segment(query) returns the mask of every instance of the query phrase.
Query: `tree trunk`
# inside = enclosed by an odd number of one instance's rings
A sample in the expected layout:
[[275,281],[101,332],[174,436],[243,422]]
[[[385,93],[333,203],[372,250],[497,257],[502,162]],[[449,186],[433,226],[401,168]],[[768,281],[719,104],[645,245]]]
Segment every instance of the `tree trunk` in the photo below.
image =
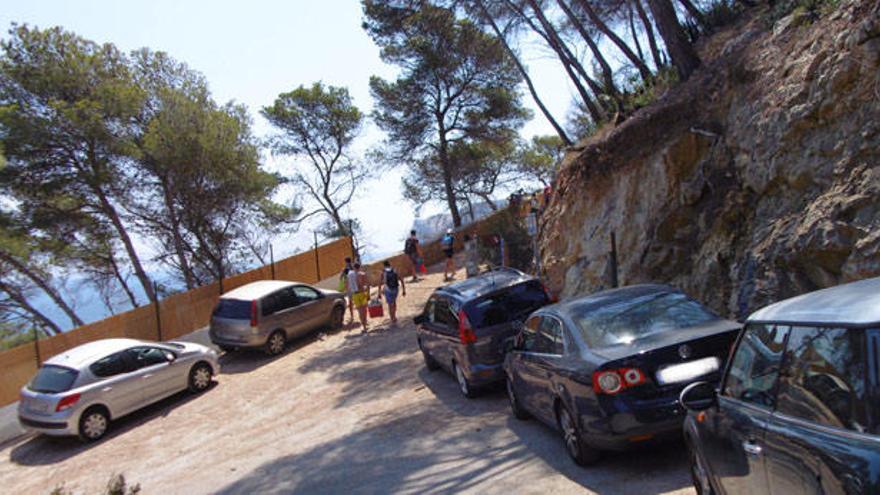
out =
[[608,92],[614,101],[617,112],[623,112],[623,104],[618,90],[614,82],[612,69],[599,48],[569,6],[562,0],[557,0],[557,3],[563,11],[587,44],[598,63],[602,69],[602,76]]
[[588,0],[579,0],[579,3],[587,14],[591,21],[611,42],[615,44],[636,67],[640,73],[642,78],[645,82],[649,82],[653,79],[653,75],[650,70],[632,51],[628,46],[597,14],[592,7]]
[[52,287],[40,276],[6,251],[0,250],[0,260],[4,261],[9,264],[16,270],[24,275],[32,281],[45,292],[68,317],[75,326],[81,326],[85,323],[64,300],[53,287]]
[[546,107],[538,95],[531,78],[526,69],[508,43],[505,37],[494,20],[485,8],[482,0],[477,0],[477,4],[481,10],[484,16],[489,23],[505,50],[514,62],[525,81],[530,94],[544,116],[548,121],[566,146],[570,146],[572,142],[565,131],[558,123]]
[[443,171],[443,179],[447,202],[453,221],[454,227],[459,228],[462,224],[461,216],[457,204],[456,197],[452,181],[451,166],[449,162],[448,149],[448,145],[445,126],[443,120],[443,115],[439,114],[437,116],[438,125],[439,149],[438,157]]
[[676,68],[681,80],[686,80],[700,65],[700,60],[693,47],[688,40],[679,22],[674,8],[670,0],[647,0],[650,8],[673,64]]
[[185,245],[179,229],[179,220],[176,213],[172,196],[167,181],[167,177],[161,177],[160,181],[164,199],[172,234],[172,241],[181,271],[188,290],[194,289],[197,286],[194,274],[187,259],[186,254]]
[[24,296],[17,290],[11,287],[4,282],[0,281],[0,291],[4,292],[20,307],[32,315],[38,320],[44,324],[46,329],[50,331],[54,336],[62,333],[61,328],[44,314],[30,304]]
[[555,29],[543,14],[541,7],[537,5],[536,0],[526,0],[532,9],[542,26],[547,40],[551,47],[557,54],[573,82],[581,95],[583,100],[595,122],[600,122],[606,120],[606,116],[600,107],[594,102],[578,79],[578,75],[586,81],[596,95],[600,94],[601,90],[595,82],[586,73],[582,66],[561,39]]
[[641,0],[633,0],[637,13],[644,27],[648,41],[651,53],[655,66],[658,70],[663,66],[663,62],[661,58],[652,24],[645,11],[641,3]]
[[115,257],[112,252],[109,255],[108,261],[112,268],[114,273],[115,278],[117,279],[132,304],[132,307],[138,307],[138,303],[136,298],[134,294],[129,287],[127,283],[123,277],[116,262]]
[[635,26],[633,10],[631,3],[628,6],[628,21],[630,29],[637,55],[644,64],[645,61],[644,53],[641,46],[640,42],[638,38],[638,34]]
[[678,0],[681,4],[688,12],[699,24],[702,28],[706,26],[705,19],[702,12],[689,0]]

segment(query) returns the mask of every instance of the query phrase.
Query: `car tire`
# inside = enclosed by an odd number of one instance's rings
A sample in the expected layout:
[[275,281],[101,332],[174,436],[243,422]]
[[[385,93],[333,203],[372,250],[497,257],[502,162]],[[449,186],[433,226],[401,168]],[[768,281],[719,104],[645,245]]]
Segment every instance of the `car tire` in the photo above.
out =
[[434,371],[439,369],[439,365],[427,352],[422,345],[421,341],[419,339],[418,344],[419,348],[423,356],[424,362],[425,362],[425,366],[428,371]]
[[271,356],[276,356],[284,352],[286,345],[286,337],[283,331],[279,330],[275,330],[268,338],[265,345],[265,352]]
[[342,306],[335,306],[331,313],[330,325],[331,329],[339,329],[343,327],[345,310]]
[[456,362],[453,362],[452,370],[455,378],[458,384],[459,390],[463,396],[469,399],[475,398],[477,395],[473,387]]
[[558,425],[567,452],[574,462],[581,466],[587,466],[595,463],[599,458],[599,451],[590,447],[582,440],[582,436],[574,416],[570,412],[567,407],[560,403],[556,408]]
[[698,495],[714,495],[714,491],[709,481],[708,473],[700,457],[692,447],[689,448],[690,466],[690,471],[694,487]]
[[189,372],[188,385],[189,390],[194,393],[202,393],[210,387],[213,376],[213,370],[209,364],[201,362],[193,366]]
[[523,409],[516,395],[512,382],[509,377],[505,381],[508,399],[513,416],[519,420],[526,420],[530,418],[530,414]]
[[105,408],[98,406],[94,406],[85,410],[80,417],[78,427],[78,435],[81,440],[85,442],[96,442],[105,436],[109,428],[110,418]]

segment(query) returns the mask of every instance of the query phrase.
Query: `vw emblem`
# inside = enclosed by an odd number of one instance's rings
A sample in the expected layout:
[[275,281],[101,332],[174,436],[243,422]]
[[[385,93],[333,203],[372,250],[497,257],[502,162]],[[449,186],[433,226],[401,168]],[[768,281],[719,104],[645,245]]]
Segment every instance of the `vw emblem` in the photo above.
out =
[[682,344],[678,349],[678,352],[679,356],[683,359],[687,359],[692,356],[692,351],[691,347],[686,344]]

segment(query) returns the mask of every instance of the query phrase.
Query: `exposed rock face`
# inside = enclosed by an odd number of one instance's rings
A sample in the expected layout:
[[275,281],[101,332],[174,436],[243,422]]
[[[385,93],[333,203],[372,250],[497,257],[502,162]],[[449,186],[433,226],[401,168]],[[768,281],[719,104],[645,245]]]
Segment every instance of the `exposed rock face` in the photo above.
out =
[[609,287],[610,231],[616,232],[620,283],[664,282],[677,286],[726,315],[741,318],[771,301],[847,281],[880,274],[880,7],[870,0],[845,3],[835,13],[812,24],[775,30],[756,17],[713,37],[702,49],[706,67],[654,106],[644,109],[602,139],[585,142],[567,156],[552,203],[544,217],[541,244],[543,265],[552,286],[565,297]]

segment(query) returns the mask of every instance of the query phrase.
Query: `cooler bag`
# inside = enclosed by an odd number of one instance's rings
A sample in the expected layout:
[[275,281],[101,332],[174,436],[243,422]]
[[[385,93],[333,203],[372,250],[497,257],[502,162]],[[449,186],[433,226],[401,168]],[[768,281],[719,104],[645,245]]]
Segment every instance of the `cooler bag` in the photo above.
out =
[[384,313],[382,302],[377,299],[372,299],[368,304],[368,311],[370,318],[376,318],[383,317]]

